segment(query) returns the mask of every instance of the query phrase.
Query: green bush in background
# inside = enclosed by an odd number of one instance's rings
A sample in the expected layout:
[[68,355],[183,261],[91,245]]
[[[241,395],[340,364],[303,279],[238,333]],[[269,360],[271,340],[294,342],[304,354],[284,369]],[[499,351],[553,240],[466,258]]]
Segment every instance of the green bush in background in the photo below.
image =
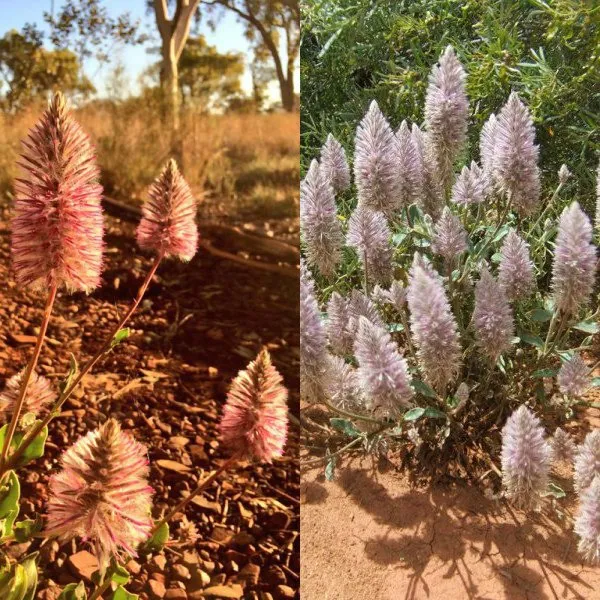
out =
[[575,175],[569,191],[591,213],[595,200],[595,174],[600,146],[600,3],[595,0],[388,0],[304,0],[302,8],[301,95],[302,166],[304,173],[311,159],[317,156],[328,132],[333,133],[348,151],[352,148],[355,129],[372,99],[376,100],[395,128],[404,118],[421,124],[428,73],[447,44],[453,45],[468,74],[468,91],[471,105],[470,147],[477,148],[480,128],[491,112],[497,112],[514,88],[528,104],[535,121],[545,179],[549,185],[556,185],[556,172],[564,162]]

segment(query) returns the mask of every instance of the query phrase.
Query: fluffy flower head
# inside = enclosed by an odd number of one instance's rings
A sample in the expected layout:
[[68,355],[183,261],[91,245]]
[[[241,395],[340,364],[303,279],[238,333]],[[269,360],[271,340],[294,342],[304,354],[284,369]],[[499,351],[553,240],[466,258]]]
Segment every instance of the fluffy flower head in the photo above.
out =
[[528,296],[534,288],[534,266],[530,256],[528,244],[512,229],[505,238],[500,251],[501,257],[499,268],[498,280],[500,284],[505,291],[510,300],[515,300]]
[[306,259],[308,264],[317,268],[324,276],[328,277],[332,275],[341,258],[341,251],[344,241],[340,222],[337,217],[334,192],[328,178],[323,175],[323,171],[316,160],[313,160],[307,173],[300,187],[300,213],[302,228],[302,236],[306,250]]
[[345,150],[332,134],[329,134],[321,150],[321,160],[320,164],[323,175],[330,183],[335,193],[346,190],[350,185],[350,171],[346,157]]
[[148,199],[142,209],[142,218],[137,229],[137,240],[140,248],[162,254],[166,257],[176,257],[183,261],[190,261],[196,253],[198,241],[198,232],[195,221],[196,211],[196,202],[189,186],[179,170],[175,160],[170,159],[148,191]]
[[544,431],[539,419],[523,404],[509,417],[502,431],[502,450],[501,454],[502,478],[507,497],[519,508],[526,510],[534,509],[539,506],[541,496],[547,489],[549,472],[551,464],[552,452],[550,445],[545,438]]
[[464,167],[456,180],[452,189],[451,201],[456,204],[466,206],[476,204],[480,204],[485,201],[487,193],[487,182],[484,173],[477,164],[473,161],[469,167]]
[[557,381],[561,393],[573,398],[579,398],[590,388],[590,370],[585,363],[579,354],[575,354],[572,358],[563,363],[558,374]]
[[457,325],[454,317],[440,277],[428,264],[423,264],[423,258],[416,253],[410,272],[407,299],[410,312],[411,333],[418,351],[418,359],[426,379],[431,383],[436,390],[443,392],[446,386],[455,379],[458,374],[461,360],[461,349]]
[[540,179],[538,165],[539,148],[535,143],[535,129],[528,109],[522,102],[517,94],[513,92],[499,114],[494,134],[495,146],[495,157],[493,163],[493,175],[499,189],[509,196],[514,206],[520,214],[525,216],[532,213],[537,207],[540,194]]
[[409,384],[408,370],[406,362],[399,352],[387,330],[374,324],[362,316],[359,322],[358,332],[355,343],[355,355],[359,364],[358,377],[370,403],[371,407],[381,407],[391,412],[401,407],[407,408],[413,395],[413,391]]
[[594,478],[600,474],[600,429],[595,429],[588,434],[577,450],[574,463],[574,487],[577,493],[581,494],[584,490],[590,486]]
[[17,281],[20,285],[38,288],[63,286],[70,291],[91,291],[99,285],[102,262],[103,240],[103,221],[101,203],[102,187],[98,184],[99,172],[93,147],[88,137],[71,115],[65,99],[59,92],[52,99],[47,109],[23,142],[24,148],[19,165],[23,168],[23,176],[15,181],[16,200],[12,222],[12,258]]
[[282,377],[273,365],[268,351],[264,349],[259,354],[255,361],[250,362],[246,369],[239,372],[233,381],[227,397],[219,427],[222,443],[249,460],[253,459],[263,462],[271,463],[273,459],[282,456],[287,436],[287,390],[282,383]]
[[593,290],[596,267],[596,251],[592,241],[592,227],[589,219],[576,201],[569,206],[564,208],[560,218],[558,233],[556,241],[552,271],[552,288],[557,308],[570,315],[576,314],[581,307],[588,303]]
[[359,204],[370,209],[390,214],[399,207],[398,188],[399,184],[398,159],[398,141],[393,131],[374,100],[357,129],[355,144],[354,173],[358,194]]
[[416,202],[420,197],[422,182],[422,168],[421,159],[410,129],[406,121],[403,120],[396,134],[398,145],[398,161],[397,166],[399,177],[398,192],[400,200],[400,206],[406,207]]
[[[42,408],[51,404],[56,398],[56,394],[52,387],[50,381],[46,378],[33,372],[28,384],[25,396],[22,414],[32,413],[38,415]],[[19,396],[23,377],[25,370],[22,370],[7,381],[5,389],[0,394],[0,411],[7,419],[10,418],[14,410],[16,402]]]
[[151,515],[151,498],[152,490],[147,483],[148,469],[147,449],[130,435],[122,431],[115,419],[110,419],[98,429],[85,435],[61,456],[62,470],[50,478],[49,490],[47,534],[56,536],[65,541],[77,536],[94,544],[101,569],[105,569],[111,557],[121,558],[125,555],[136,556],[136,547],[147,539],[153,526]]
[[595,565],[600,564],[600,477],[596,476],[589,487],[584,490],[580,495],[579,511],[574,524],[574,531],[579,538],[578,547],[579,552],[586,562]]
[[442,256],[449,264],[467,249],[467,234],[459,218],[446,206],[443,211],[441,216],[435,227],[434,235],[432,241],[432,251]]
[[356,249],[364,269],[366,270],[368,279],[378,283],[386,283],[391,280],[392,272],[392,248],[390,243],[391,233],[384,214],[359,205],[352,214],[349,220],[347,235],[347,245]]

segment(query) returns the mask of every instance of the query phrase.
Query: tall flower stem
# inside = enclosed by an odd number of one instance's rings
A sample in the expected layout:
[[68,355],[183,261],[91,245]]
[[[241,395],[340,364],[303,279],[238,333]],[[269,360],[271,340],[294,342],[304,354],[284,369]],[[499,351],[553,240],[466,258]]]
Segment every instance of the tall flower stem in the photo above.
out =
[[553,204],[555,200],[558,196],[564,184],[563,183],[559,183],[552,196],[545,206],[543,210],[540,214],[531,228],[527,237],[530,238],[534,233],[537,227],[542,221],[544,217],[549,211]]
[[5,439],[0,461],[3,468],[6,463],[7,456],[23,407],[29,382],[37,364],[41,351],[51,315],[57,292],[57,284],[55,283],[49,290],[43,317],[33,354],[30,360],[23,377],[20,390]]
[[150,537],[156,533],[163,524],[167,523],[191,501],[196,496],[205,489],[222,473],[228,469],[240,459],[240,453],[235,453],[229,458],[217,469],[201,481],[193,491],[170,510],[154,527],[151,532]]
[[35,426],[26,437],[8,461],[3,461],[1,475],[6,469],[11,468],[35,438],[43,429],[58,413],[64,403],[72,394],[76,388],[85,376],[96,364],[100,359],[110,348],[115,336],[123,327],[131,317],[139,305],[144,295],[162,260],[163,255],[159,253],[139,289],[135,299],[128,310],[113,329],[102,345],[94,355],[93,357],[89,359],[73,382],[63,391],[57,400],[47,413],[46,417]]

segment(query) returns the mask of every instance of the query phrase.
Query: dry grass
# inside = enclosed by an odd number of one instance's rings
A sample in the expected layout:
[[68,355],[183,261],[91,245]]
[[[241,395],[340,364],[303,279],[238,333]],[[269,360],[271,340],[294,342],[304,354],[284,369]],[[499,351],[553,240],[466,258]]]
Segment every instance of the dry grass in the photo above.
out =
[[[183,115],[181,131],[182,169],[195,192],[225,204],[233,211],[267,213],[273,216],[292,216],[297,212],[299,171],[299,114],[238,114],[209,116],[188,113]],[[107,194],[123,200],[139,201],[144,198],[147,187],[170,155],[171,139],[156,113],[149,108],[129,106],[95,105],[77,110],[77,118],[96,144],[102,172],[102,181]],[[18,174],[16,161],[20,146],[19,141],[39,116],[42,107],[33,107],[16,115],[0,115],[0,191],[11,190],[13,178]]]

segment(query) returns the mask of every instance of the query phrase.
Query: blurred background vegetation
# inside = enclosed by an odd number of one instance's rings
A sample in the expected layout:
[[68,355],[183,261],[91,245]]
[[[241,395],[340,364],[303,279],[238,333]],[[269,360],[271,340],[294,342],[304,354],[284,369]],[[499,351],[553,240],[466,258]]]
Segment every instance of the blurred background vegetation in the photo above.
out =
[[[105,195],[136,204],[144,199],[148,186],[169,157],[174,155],[197,196],[237,219],[295,219],[298,211],[299,153],[298,147],[297,78],[299,34],[299,9],[298,0],[137,0],[133,2],[101,0],[36,0],[37,13],[19,11],[25,25],[0,33],[0,196],[10,198],[21,141],[36,120],[54,91],[60,90],[70,99],[79,121],[97,146]],[[127,52],[135,48],[135,62]],[[120,59],[129,56],[129,63]]]
[[303,0],[302,5],[301,96],[301,138],[302,174],[312,158],[316,157],[328,133],[334,133],[351,156],[355,129],[372,98],[376,100],[395,128],[404,118],[421,124],[428,73],[447,44],[454,46],[468,73],[468,90],[471,106],[470,154],[477,159],[479,131],[491,112],[497,112],[512,90],[518,91],[529,106],[534,117],[546,185],[556,185],[556,172],[564,162],[576,176],[566,192],[578,198],[590,211],[595,199],[595,174],[600,146],[600,3],[593,0],[379,0]]

